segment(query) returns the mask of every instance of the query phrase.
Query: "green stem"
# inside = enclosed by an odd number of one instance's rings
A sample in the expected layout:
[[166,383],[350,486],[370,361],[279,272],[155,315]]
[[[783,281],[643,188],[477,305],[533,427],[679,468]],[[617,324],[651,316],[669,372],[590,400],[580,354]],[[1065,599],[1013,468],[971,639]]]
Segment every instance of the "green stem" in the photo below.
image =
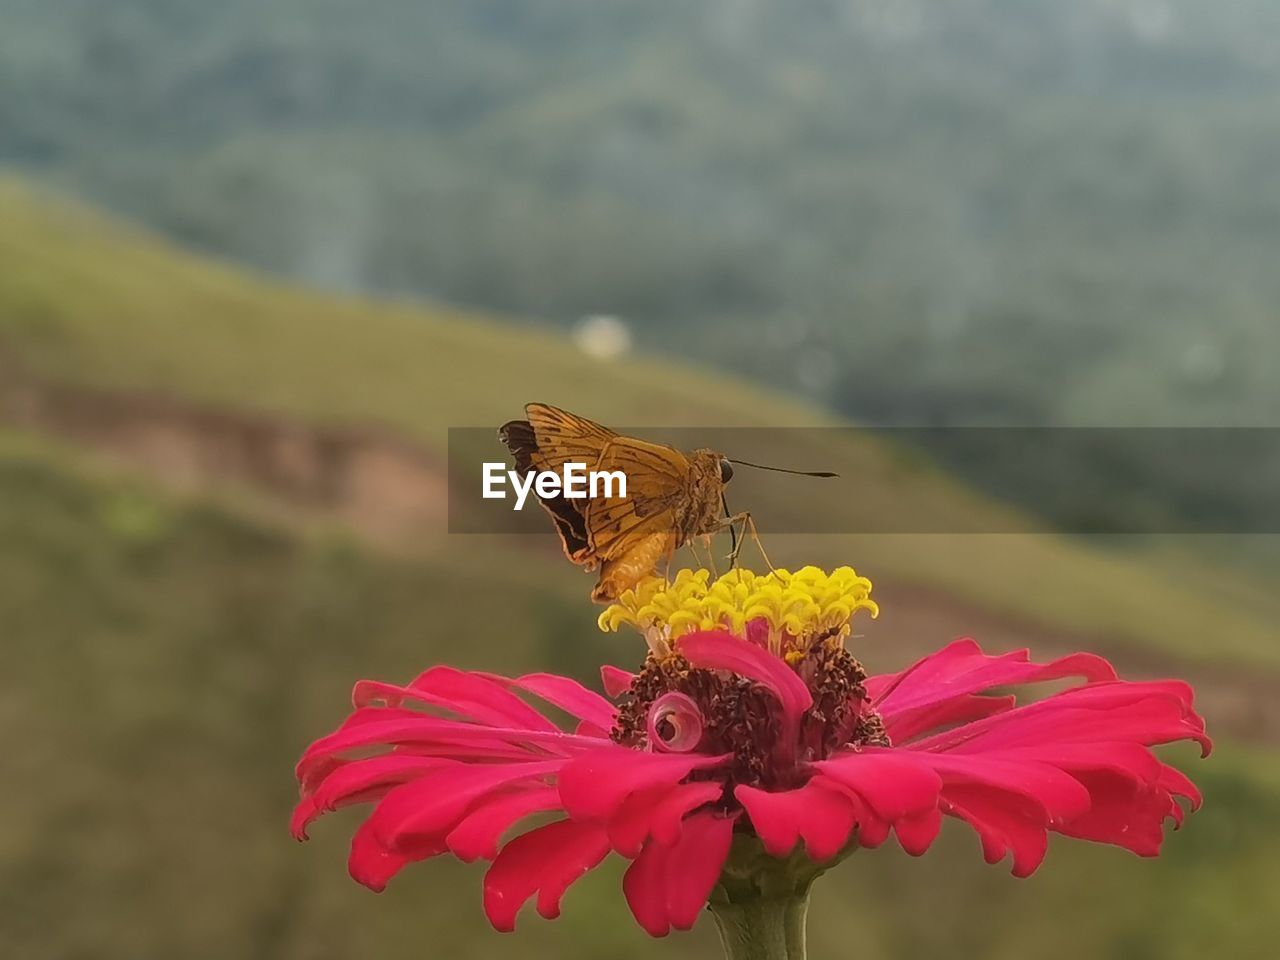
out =
[[713,896],[710,907],[719,929],[727,960],[805,960],[805,924],[809,898],[808,886],[782,896],[757,895],[738,900]]
[[806,960],[805,926],[811,885],[822,873],[851,854],[856,847],[852,842],[837,855],[821,863],[810,861],[803,847],[798,846],[788,856],[780,858],[768,855],[758,837],[745,832],[735,835],[719,880],[709,899],[709,907],[717,923],[727,960]]

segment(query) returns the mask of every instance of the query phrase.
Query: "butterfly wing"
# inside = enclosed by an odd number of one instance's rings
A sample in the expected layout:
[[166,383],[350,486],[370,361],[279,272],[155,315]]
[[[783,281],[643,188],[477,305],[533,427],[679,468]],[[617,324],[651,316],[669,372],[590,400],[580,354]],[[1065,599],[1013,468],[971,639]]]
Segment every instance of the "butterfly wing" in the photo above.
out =
[[540,470],[553,470],[559,472],[566,462],[585,463],[588,469],[594,468],[606,446],[619,435],[597,423],[547,404],[529,403],[525,409],[527,420],[536,438],[536,452],[533,458],[534,466]]
[[[499,437],[514,457],[516,470],[522,474],[535,470],[560,471],[565,462],[585,463],[592,469],[603,449],[617,435],[597,423],[545,404],[531,403],[526,405],[527,420],[510,421],[499,429]],[[535,494],[552,519],[567,559],[592,570],[596,565],[589,543],[580,501],[570,500],[559,495],[543,497]]]
[[560,472],[566,462],[584,463],[590,471],[620,471],[626,476],[626,496],[598,497],[574,501],[559,495],[538,499],[551,516],[569,560],[588,569],[604,566],[592,599],[606,603],[651,571],[656,563],[681,545],[680,519],[689,496],[691,469],[689,459],[673,448],[620,435],[592,421],[545,404],[533,403],[526,405],[526,421],[513,421],[501,427],[500,436],[515,458],[517,471],[546,470]]
[[[534,494],[552,519],[567,558],[577,564],[593,567],[587,555],[589,551],[584,517],[574,503],[560,496],[543,498],[534,489]],[[539,455],[535,431],[529,422],[516,420],[506,423],[499,429],[499,438],[507,446],[515,461],[516,470],[523,476],[536,469],[534,459]]]
[[604,562],[625,556],[640,541],[657,533],[672,533],[673,541],[678,540],[677,525],[680,507],[688,495],[690,468],[689,460],[675,448],[617,435],[604,449],[595,467],[599,471],[620,471],[626,476],[626,496],[596,497],[586,501],[585,523],[590,553]]

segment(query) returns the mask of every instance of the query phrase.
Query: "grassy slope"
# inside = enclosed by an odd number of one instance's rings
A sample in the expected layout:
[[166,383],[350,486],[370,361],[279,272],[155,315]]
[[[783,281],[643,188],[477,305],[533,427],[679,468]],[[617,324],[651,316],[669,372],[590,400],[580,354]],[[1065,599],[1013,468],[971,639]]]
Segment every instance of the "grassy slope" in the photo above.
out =
[[[625,917],[616,861],[570,892],[557,924],[526,916],[519,937],[502,939],[486,930],[480,910],[480,869],[442,861],[409,871],[381,898],[352,885],[342,867],[353,811],[317,826],[313,842],[299,849],[285,835],[293,791],[290,766],[304,742],[336,723],[352,679],[367,675],[397,678],[438,659],[503,671],[550,667],[584,674],[618,641],[593,634],[576,596],[550,596],[536,583],[507,585],[501,633],[483,627],[493,586],[468,564],[381,558],[340,539],[298,539],[214,508],[172,501],[144,484],[87,471],[25,439],[0,438],[0,617],[9,683],[0,702],[0,777],[7,786],[0,826],[0,884],[6,948],[31,960],[81,956],[117,960],[154,957],[338,960],[359,956],[480,960],[500,952],[516,958],[690,957],[715,955],[710,924],[661,945],[650,944]],[[1208,764],[1177,754],[1204,786],[1210,802],[1155,865],[1113,850],[1059,842],[1043,872],[1027,883],[981,863],[976,840],[958,827],[921,863],[891,848],[859,855],[819,885],[813,915],[814,956],[845,956],[852,942],[864,960],[950,956],[1196,960],[1204,956],[1265,957],[1280,934],[1273,873],[1280,846],[1275,831],[1257,828],[1280,818],[1280,766],[1273,752],[1223,750]]]
[[[272,411],[313,421],[384,425],[440,451],[447,426],[493,424],[509,417],[526,399],[545,398],[613,423],[760,425],[811,425],[831,422],[812,409],[752,386],[667,362],[641,360],[604,364],[588,360],[553,336],[513,329],[458,311],[325,299],[250,277],[218,264],[182,254],[136,231],[0,179],[0,344],[51,381],[161,392],[210,405]],[[1060,628],[1190,657],[1280,666],[1272,625],[1278,606],[1261,591],[1229,583],[1205,565],[1143,551],[1128,557],[1050,536],[919,536],[780,539],[774,554],[777,563],[853,561],[870,574],[938,585],[993,610]],[[991,517],[1008,530],[1007,515],[926,468],[904,471],[896,453],[870,441],[851,441],[823,452],[823,461],[858,480],[856,510],[902,512],[909,503],[942,519]],[[582,579],[574,571],[556,568],[546,577],[580,590]]]

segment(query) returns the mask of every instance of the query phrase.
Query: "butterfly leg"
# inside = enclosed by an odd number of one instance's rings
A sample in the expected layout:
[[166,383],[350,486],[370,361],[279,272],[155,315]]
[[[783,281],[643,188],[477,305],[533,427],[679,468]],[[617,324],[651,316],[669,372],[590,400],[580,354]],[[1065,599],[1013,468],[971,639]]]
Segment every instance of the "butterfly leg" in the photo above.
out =
[[715,562],[715,557],[712,542],[712,535],[705,535],[692,538],[687,543],[695,568],[703,567],[704,557],[698,548],[698,543],[701,543],[702,548],[705,552],[705,565],[710,571],[713,579],[719,577]]
[[[729,525],[733,540],[730,553],[728,557],[730,569],[736,569],[739,555],[745,541],[745,524],[748,515],[744,513],[729,519]],[[738,536],[734,524],[740,522],[743,524],[743,534]]]
[[[745,537],[747,526],[751,521],[749,512],[743,512],[725,518],[721,521],[724,527],[728,528],[733,536],[733,542],[728,558],[731,570],[736,568],[739,555],[746,538]],[[743,534],[740,536],[736,534],[737,524],[742,524]]]
[[764,548],[763,543],[750,513],[747,513],[745,519],[744,530],[749,530],[752,539],[760,553],[761,557],[771,573],[775,572],[775,568],[770,561]]
[[728,530],[731,535],[731,549],[726,558],[729,562],[730,571],[735,568],[741,547],[741,538],[736,535],[736,524],[744,521],[745,514],[738,514],[720,518],[718,530]]
[[[712,549],[712,535],[708,534],[700,539],[703,540],[703,547],[707,548],[707,565],[712,571],[712,580],[717,580],[719,576],[719,572],[716,568],[716,550]],[[692,539],[688,543],[692,548]]]
[[742,535],[735,538],[734,546],[729,556],[730,568],[736,567],[739,555],[749,533],[751,539],[755,544],[769,570],[773,572],[774,568],[768,557],[750,512],[746,511],[723,519],[722,524],[732,529],[734,524],[742,523]]

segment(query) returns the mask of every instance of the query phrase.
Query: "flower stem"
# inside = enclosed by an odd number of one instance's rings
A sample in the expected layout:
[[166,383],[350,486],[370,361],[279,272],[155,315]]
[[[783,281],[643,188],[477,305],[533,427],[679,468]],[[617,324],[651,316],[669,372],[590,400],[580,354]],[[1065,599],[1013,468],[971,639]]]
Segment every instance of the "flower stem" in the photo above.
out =
[[741,900],[714,898],[710,906],[718,926],[727,960],[805,960],[805,924],[810,892],[805,888],[782,896],[756,896]]
[[709,897],[708,905],[716,920],[727,960],[806,960],[806,921],[811,885],[822,873],[851,854],[857,847],[852,843],[834,857],[819,863],[810,860],[803,846],[799,845],[786,857],[774,857],[766,852],[761,841],[751,833],[736,834],[717,885]]

